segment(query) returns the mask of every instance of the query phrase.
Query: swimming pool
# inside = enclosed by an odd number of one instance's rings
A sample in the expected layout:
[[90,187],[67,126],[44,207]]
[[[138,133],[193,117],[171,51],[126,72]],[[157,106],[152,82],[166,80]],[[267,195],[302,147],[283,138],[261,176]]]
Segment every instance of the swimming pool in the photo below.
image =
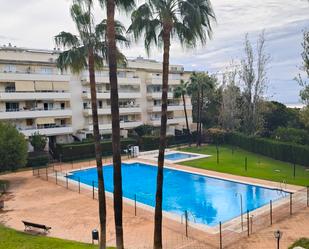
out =
[[[240,215],[240,208],[239,193],[243,198],[243,211],[247,210],[251,211],[268,204],[270,200],[274,201],[284,197],[287,193],[267,188],[230,181],[182,171],[169,168],[164,168],[164,175],[163,210],[181,216],[186,210],[190,213],[192,221],[210,226],[216,226],[220,221],[224,222],[234,218]],[[154,207],[155,203],[156,180],[157,168],[153,166],[141,163],[122,163],[123,193],[124,197],[134,200],[135,194],[138,202]],[[68,177],[73,180],[77,181],[78,179],[83,183],[92,186],[92,181],[97,187],[97,172],[96,168],[90,168],[85,170],[73,171]],[[104,178],[106,191],[113,192],[113,167],[109,165],[104,167]]]
[[173,153],[165,155],[165,159],[173,161],[176,161],[186,159],[197,157],[197,155],[185,153],[177,152],[175,153]]

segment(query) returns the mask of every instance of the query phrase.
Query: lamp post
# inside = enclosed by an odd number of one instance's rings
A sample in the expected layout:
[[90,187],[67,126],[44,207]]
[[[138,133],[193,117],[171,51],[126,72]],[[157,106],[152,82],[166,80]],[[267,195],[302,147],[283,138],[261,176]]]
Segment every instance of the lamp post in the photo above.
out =
[[283,234],[280,230],[278,230],[274,232],[274,236],[277,240],[277,249],[280,249],[280,240]]
[[240,202],[241,216],[241,222],[242,232],[243,230],[243,201],[242,194],[241,193],[237,193],[235,194],[236,198],[238,195],[240,198]]

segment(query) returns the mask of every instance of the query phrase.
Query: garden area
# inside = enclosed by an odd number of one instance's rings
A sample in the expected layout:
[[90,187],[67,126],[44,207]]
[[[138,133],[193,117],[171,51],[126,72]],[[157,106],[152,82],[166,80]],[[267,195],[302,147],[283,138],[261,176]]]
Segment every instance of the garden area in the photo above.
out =
[[[65,240],[60,239],[41,236],[36,236],[17,231],[9,228],[7,228],[0,224],[0,239],[1,237],[0,249],[17,249],[15,248],[24,249],[91,249],[98,248],[98,246],[89,244],[76,242]],[[111,249],[113,248],[108,248]]]
[[223,145],[218,147],[219,155],[219,159],[217,162],[217,149],[215,145],[205,145],[207,146],[195,147],[189,147],[181,150],[188,152],[211,155],[211,157],[188,161],[181,163],[183,165],[226,173],[237,175],[250,177],[278,182],[282,183],[283,181],[290,184],[305,186],[309,186],[309,169],[300,165],[295,165],[295,178],[294,175],[294,165],[290,163],[280,161],[244,150],[234,146],[228,145]]

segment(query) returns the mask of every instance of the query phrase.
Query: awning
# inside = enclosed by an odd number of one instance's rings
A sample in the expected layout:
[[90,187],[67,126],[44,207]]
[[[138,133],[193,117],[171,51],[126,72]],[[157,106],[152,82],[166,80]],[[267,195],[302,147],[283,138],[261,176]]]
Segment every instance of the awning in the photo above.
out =
[[15,84],[15,90],[18,92],[33,92],[35,90],[34,87],[34,82],[32,81],[16,81]]
[[51,91],[53,90],[53,86],[52,82],[46,81],[36,81],[35,84],[35,90],[38,91]]
[[69,91],[69,82],[53,82],[53,90],[56,91]]
[[37,125],[46,124],[53,124],[55,123],[55,119],[53,118],[45,117],[47,118],[38,118],[36,119],[36,123]]

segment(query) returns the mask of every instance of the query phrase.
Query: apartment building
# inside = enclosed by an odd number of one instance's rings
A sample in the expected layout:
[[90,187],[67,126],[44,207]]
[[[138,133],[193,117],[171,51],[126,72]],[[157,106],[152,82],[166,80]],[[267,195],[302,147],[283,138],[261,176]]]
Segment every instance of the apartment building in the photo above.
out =
[[[87,70],[78,75],[67,72],[61,72],[56,66],[55,62],[59,52],[58,50],[44,50],[20,48],[11,45],[0,47],[0,121],[6,121],[10,122],[27,137],[36,132],[48,136],[53,143],[65,143],[85,138],[93,132],[89,75]],[[162,74],[162,64],[156,61],[139,57],[133,60],[128,60],[127,67],[118,69],[119,99],[121,136],[126,137],[136,127],[142,124],[147,124],[159,127],[160,123]],[[168,134],[175,134],[175,130],[181,130],[185,128],[185,120],[182,100],[173,98],[173,89],[183,80],[188,80],[190,73],[184,71],[181,65],[170,65],[168,101]],[[109,136],[111,132],[110,87],[108,72],[107,68],[96,72],[96,77],[100,133],[104,136]],[[189,98],[187,98],[187,106],[189,123],[192,124],[192,106]]]

